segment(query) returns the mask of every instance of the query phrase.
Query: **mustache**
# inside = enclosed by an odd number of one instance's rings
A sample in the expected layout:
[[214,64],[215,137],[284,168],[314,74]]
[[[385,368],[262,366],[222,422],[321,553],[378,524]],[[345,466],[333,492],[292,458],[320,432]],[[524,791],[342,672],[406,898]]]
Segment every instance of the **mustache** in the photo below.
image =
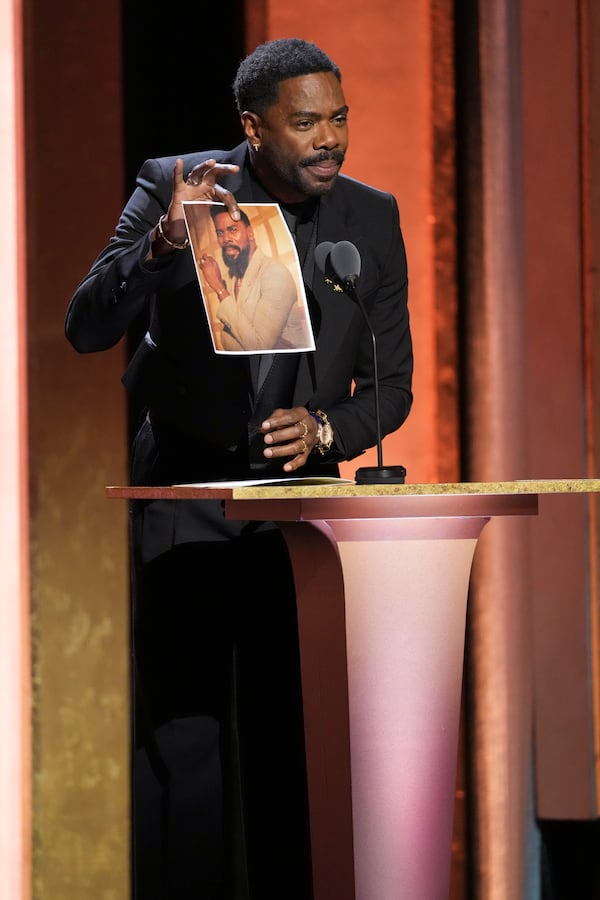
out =
[[330,151],[323,151],[310,157],[303,158],[299,163],[300,167],[306,167],[320,163],[325,161],[332,160],[341,165],[345,158],[345,153],[340,150],[334,150]]

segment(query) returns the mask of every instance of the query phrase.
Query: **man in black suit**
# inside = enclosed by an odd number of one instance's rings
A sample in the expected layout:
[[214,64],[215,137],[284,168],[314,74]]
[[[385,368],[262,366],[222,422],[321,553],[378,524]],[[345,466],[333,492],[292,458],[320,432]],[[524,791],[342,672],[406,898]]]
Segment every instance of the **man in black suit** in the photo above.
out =
[[[363,261],[358,285],[377,343],[381,432],[385,435],[402,425],[411,407],[412,352],[407,305],[406,258],[395,197],[339,174],[348,145],[348,110],[337,65],[315,45],[298,39],[281,39],[261,45],[240,64],[233,87],[245,139],[236,149],[145,161],[112,238],[75,291],[66,316],[66,336],[80,353],[113,347],[145,315],[149,326],[123,378],[134,402],[146,411],[133,446],[131,476],[134,484],[166,484],[242,478],[339,473],[338,462],[356,457],[377,442],[372,335],[359,308],[337,282],[315,266],[314,248],[323,241],[353,241]],[[285,542],[272,522],[226,522],[219,500],[134,502],[131,509],[135,676],[134,846],[136,898],[242,898],[306,900],[311,897],[301,702],[294,590]],[[315,352],[223,356],[214,353],[184,224],[182,200],[222,201],[236,220],[238,202],[278,202],[297,243],[316,344]]]

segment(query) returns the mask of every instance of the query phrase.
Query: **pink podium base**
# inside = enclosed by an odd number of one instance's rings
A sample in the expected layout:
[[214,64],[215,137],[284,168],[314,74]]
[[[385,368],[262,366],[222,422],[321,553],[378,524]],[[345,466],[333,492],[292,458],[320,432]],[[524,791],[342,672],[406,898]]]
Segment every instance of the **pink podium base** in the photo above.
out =
[[346,585],[346,626],[355,874],[356,900],[411,898],[429,900],[448,897],[468,580],[481,520],[468,520],[450,542],[438,537],[417,534],[411,521],[345,523],[345,528],[335,528]]
[[[478,536],[487,519],[472,519],[342,520],[292,526],[281,522],[296,573],[301,644],[315,900],[329,900],[333,896],[363,900],[448,900],[468,579]],[[318,529],[322,540],[336,548],[343,581],[323,593],[324,569],[331,559],[315,537],[304,532]],[[352,833],[346,828],[350,815]]]

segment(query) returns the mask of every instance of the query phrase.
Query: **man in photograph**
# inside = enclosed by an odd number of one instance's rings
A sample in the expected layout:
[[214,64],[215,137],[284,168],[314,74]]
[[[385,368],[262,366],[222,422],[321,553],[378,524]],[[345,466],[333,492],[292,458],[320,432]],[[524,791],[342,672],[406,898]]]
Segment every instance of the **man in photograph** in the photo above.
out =
[[295,349],[305,349],[312,345],[305,314],[298,302],[296,283],[288,267],[275,258],[268,256],[257,246],[253,228],[247,214],[241,209],[239,220],[234,220],[225,206],[211,205],[210,210],[225,269],[224,275],[214,257],[203,253],[199,259],[199,267],[209,286],[216,293],[219,303],[216,317],[222,325],[221,342],[224,351],[249,351]]

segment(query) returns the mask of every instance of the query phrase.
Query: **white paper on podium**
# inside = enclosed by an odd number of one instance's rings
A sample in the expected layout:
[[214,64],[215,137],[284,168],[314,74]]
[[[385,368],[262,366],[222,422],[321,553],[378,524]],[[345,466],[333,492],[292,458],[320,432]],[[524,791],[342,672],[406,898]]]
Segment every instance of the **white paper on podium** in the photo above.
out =
[[327,476],[298,476],[300,477],[280,478],[266,478],[202,482],[186,483],[180,483],[172,486],[178,487],[223,488],[230,488],[260,486],[273,486],[277,487],[286,486],[313,485],[342,484],[354,484],[354,480],[337,477]]

